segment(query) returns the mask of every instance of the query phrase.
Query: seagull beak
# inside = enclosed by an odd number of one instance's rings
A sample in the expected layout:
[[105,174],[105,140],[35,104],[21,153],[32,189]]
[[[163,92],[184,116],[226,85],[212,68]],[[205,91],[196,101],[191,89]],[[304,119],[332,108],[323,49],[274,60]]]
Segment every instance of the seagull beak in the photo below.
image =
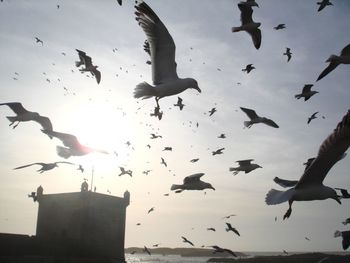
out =
[[200,94],[201,92],[201,90],[198,86],[197,84],[195,87],[192,88],[196,89]]
[[213,186],[209,187],[215,191],[216,190]]

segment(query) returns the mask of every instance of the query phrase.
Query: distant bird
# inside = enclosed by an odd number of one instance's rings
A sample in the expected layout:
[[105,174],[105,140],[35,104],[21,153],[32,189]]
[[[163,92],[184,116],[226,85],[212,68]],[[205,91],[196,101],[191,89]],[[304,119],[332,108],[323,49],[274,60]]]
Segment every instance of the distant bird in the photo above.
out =
[[275,27],[274,28],[275,30],[279,30],[287,28],[285,26],[285,24],[279,24]]
[[331,168],[340,160],[350,145],[350,109],[334,130],[324,141],[319,148],[318,155],[304,172],[295,187],[292,188],[285,191],[280,191],[272,189],[267,193],[265,201],[267,205],[274,205],[289,201],[289,208],[282,219],[289,218],[292,212],[292,203],[295,201],[301,201],[324,200],[330,198],[341,204],[340,198],[337,193],[333,188],[323,185],[323,181]]
[[253,6],[259,7],[259,6],[256,2],[255,0],[247,0],[245,1],[241,1],[240,4],[245,5],[251,7],[255,7]]
[[262,168],[261,166],[257,164],[251,163],[254,159],[246,159],[248,160],[243,160],[235,161],[240,165],[237,167],[231,167],[230,166],[229,171],[233,172],[234,175],[236,175],[241,171],[248,173],[258,168]]
[[164,147],[163,151],[172,151],[172,147]]
[[162,164],[166,167],[167,167],[167,163],[165,162],[164,158],[161,157],[161,164]]
[[304,97],[304,101],[306,101],[312,97],[314,95],[320,92],[316,91],[311,91],[311,89],[313,85],[314,84],[305,84],[303,88],[302,93],[298,94],[295,95],[296,100],[297,99],[301,99],[300,98]]
[[350,224],[350,218],[347,218],[346,220],[341,223],[345,225]]
[[285,250],[283,250],[283,253],[287,255],[288,255],[288,252]]
[[226,137],[226,135],[224,134],[220,134],[218,137],[218,138],[225,139]]
[[194,158],[196,159],[191,159],[190,162],[193,163],[197,162],[199,159],[200,158]]
[[108,154],[106,151],[89,147],[81,144],[78,140],[76,136],[69,134],[53,131],[45,130],[41,131],[49,136],[55,137],[62,141],[62,143],[67,147],[56,146],[57,154],[62,157],[66,159],[72,156],[80,156],[88,154],[92,152],[97,152],[101,153]]
[[227,227],[225,230],[228,232],[231,231],[238,235],[239,237],[240,235],[240,234],[236,228],[232,227],[233,226],[229,223],[226,223]]
[[209,111],[209,116],[211,116],[217,111],[215,107],[213,108]]
[[206,229],[209,231],[217,232],[216,231],[216,229],[212,227]]
[[318,81],[324,77],[336,68],[338,65],[343,64],[350,64],[350,44],[347,45],[347,46],[343,48],[340,54],[340,56],[334,55],[334,54],[329,57],[326,61],[327,62],[329,62],[329,64],[321,73],[318,77],[316,81]]
[[181,236],[181,238],[182,238],[184,243],[187,243],[191,245],[192,246],[194,246],[194,244],[185,237]]
[[123,176],[121,175],[128,174],[131,178],[132,176],[132,171],[130,170],[125,170],[125,168],[123,167],[119,167],[121,172],[118,176]]
[[221,219],[229,219],[231,217],[236,216],[236,214],[231,214],[226,216],[225,216]]
[[292,53],[290,52],[290,48],[287,47],[286,50],[286,52],[282,54],[285,55],[287,56],[287,62],[289,62],[292,56]]
[[160,243],[158,243],[151,246],[156,247],[157,247],[162,244]]
[[236,253],[235,253],[231,250],[230,249],[222,248],[216,245],[212,246],[209,247],[212,247],[214,249],[214,253],[223,253],[225,252],[230,254],[235,257],[237,257]]
[[174,106],[178,106],[181,111],[185,105],[182,103],[183,99],[179,97],[178,96],[178,100],[176,104],[174,104]]
[[263,123],[267,125],[275,128],[279,128],[279,126],[273,121],[272,120],[265,117],[261,117],[257,115],[255,111],[251,109],[240,107],[240,108],[243,112],[247,114],[247,115],[250,119],[250,121],[244,121],[244,126],[248,128],[249,128],[254,124],[259,123]]
[[101,79],[101,73],[98,69],[97,71],[98,66],[93,65],[91,57],[89,56],[83,51],[76,49],[76,50],[78,53],[80,61],[76,61],[76,68],[82,65],[86,66],[83,68],[79,70],[82,72],[89,72],[95,77],[98,84],[100,83]]
[[192,78],[188,78],[182,79],[178,77],[176,69],[175,54],[175,44],[167,29],[160,19],[156,14],[144,1],[135,6],[136,10],[136,20],[145,33],[149,42],[151,59],[152,71],[152,78],[154,86],[151,85],[146,82],[142,82],[136,86],[134,93],[134,98],[141,98],[145,99],[154,97],[159,108],[159,99],[164,97],[178,94],[190,88],[196,89],[199,93],[201,91],[196,80]]
[[321,2],[317,2],[317,5],[320,5],[318,9],[318,13],[319,12],[325,8],[326,6],[333,5],[329,0],[322,0]]
[[54,169],[56,167],[58,167],[57,163],[63,163],[67,164],[74,165],[74,164],[70,162],[60,161],[59,162],[49,163],[41,163],[43,162],[32,163],[27,165],[21,166],[14,168],[14,170],[19,169],[20,169],[35,165],[40,165],[41,167],[37,172],[43,173],[43,172]]
[[223,150],[226,148],[222,148],[218,149],[214,151],[212,151],[212,155],[214,156],[215,155],[223,154]]
[[311,240],[307,237],[305,237],[305,240],[309,241]]
[[151,135],[150,139],[154,139],[161,138],[163,137],[161,135],[157,135],[153,133],[149,134]]
[[256,5],[255,1],[249,1],[247,2],[239,2],[238,6],[241,12],[241,19],[242,25],[238,27],[232,27],[232,32],[246,31],[247,33],[251,35],[253,42],[254,45],[256,49],[259,49],[261,45],[261,38],[262,38],[260,29],[259,28],[261,24],[262,23],[257,23],[253,21],[252,17],[253,11],[252,6],[246,3],[250,2],[252,3],[254,2]]
[[33,198],[33,202],[36,202],[37,201],[37,197],[36,192],[30,192],[32,193],[27,195],[29,199],[30,198]]
[[151,118],[153,116],[159,118],[157,119],[161,120],[163,115],[163,111],[160,111],[160,107],[158,106],[157,105],[154,109],[153,113],[150,114]]
[[254,69],[256,68],[252,65],[254,64],[249,64],[247,65],[246,66],[243,70],[242,68],[242,71],[247,73],[248,74]]
[[335,188],[333,189],[339,190],[340,190],[340,191],[342,195],[341,197],[345,199],[349,199],[350,197],[350,195],[346,189],[340,188]]
[[147,213],[149,214],[150,213],[154,211],[155,207],[153,207],[149,209]]
[[42,47],[43,45],[43,41],[37,37],[35,37],[36,43],[41,43]]
[[79,165],[77,170],[80,170],[82,174],[84,171],[84,169],[82,165]]
[[[17,102],[11,102],[7,103],[1,103],[0,106],[6,105],[18,116],[7,116],[6,118],[11,122],[9,126],[12,126],[14,123],[13,129],[14,129],[18,126],[20,122],[33,121],[34,121],[40,124],[44,130],[48,131],[52,131],[52,124],[49,118],[44,116],[42,116],[38,113],[36,112],[32,112],[28,111],[23,107],[21,103]],[[53,138],[50,136],[49,134],[50,138]]]
[[215,189],[211,184],[200,180],[200,178],[205,174],[203,173],[197,173],[188,176],[184,178],[183,183],[182,185],[178,185],[174,184],[171,186],[171,190],[198,190],[211,189],[215,190]]
[[317,118],[317,116],[315,116],[319,113],[317,112],[313,113],[308,119],[307,124],[309,124],[312,120]]
[[143,251],[147,253],[149,255],[151,255],[151,253],[147,247],[145,245]]
[[337,231],[334,233],[334,237],[338,237],[341,236],[342,238],[342,246],[344,250],[348,249],[350,245],[350,231]]
[[142,172],[143,174],[147,175],[153,170],[146,170]]

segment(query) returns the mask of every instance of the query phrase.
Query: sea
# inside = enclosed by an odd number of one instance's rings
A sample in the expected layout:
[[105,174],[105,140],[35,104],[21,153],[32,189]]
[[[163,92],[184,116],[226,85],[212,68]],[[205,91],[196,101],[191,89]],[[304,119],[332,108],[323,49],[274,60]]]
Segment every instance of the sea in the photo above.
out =
[[145,254],[140,254],[136,255],[126,254],[125,256],[126,262],[131,263],[136,263],[140,262],[145,263],[205,263],[210,257],[183,257],[179,255],[166,255],[166,256],[158,254],[149,255]]

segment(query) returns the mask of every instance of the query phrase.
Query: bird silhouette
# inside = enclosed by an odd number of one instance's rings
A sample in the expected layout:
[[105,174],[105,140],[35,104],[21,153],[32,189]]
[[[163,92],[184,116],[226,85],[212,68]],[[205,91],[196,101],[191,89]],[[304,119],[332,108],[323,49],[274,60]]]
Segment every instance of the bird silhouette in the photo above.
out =
[[59,162],[48,163],[38,162],[25,165],[14,168],[14,170],[20,169],[28,167],[35,165],[39,165],[42,167],[36,172],[42,173],[46,171],[52,170],[53,169],[59,166],[56,164],[62,163],[67,164],[74,165],[74,163],[62,161],[57,161]]
[[226,223],[227,227],[225,230],[228,232],[231,231],[238,235],[239,237],[240,235],[240,234],[236,228],[232,227],[233,226],[229,223]]
[[86,66],[84,68],[80,69],[80,72],[89,72],[95,77],[98,84],[100,83],[101,79],[101,73],[98,69],[97,71],[98,66],[93,65],[91,57],[89,56],[83,51],[76,49],[76,50],[78,53],[80,61],[76,61],[76,68],[82,65]]

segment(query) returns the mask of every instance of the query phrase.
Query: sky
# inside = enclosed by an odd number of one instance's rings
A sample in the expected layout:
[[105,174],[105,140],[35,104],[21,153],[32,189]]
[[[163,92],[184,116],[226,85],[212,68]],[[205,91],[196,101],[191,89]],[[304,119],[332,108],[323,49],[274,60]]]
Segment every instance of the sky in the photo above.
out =
[[[334,5],[317,12],[316,1],[291,0],[287,1],[270,0],[258,1],[260,8],[254,8],[253,20],[261,23],[262,39],[261,49],[256,50],[249,35],[244,32],[231,33],[231,27],[240,25],[240,12],[236,1],[189,0],[185,1],[153,0],[146,1],[163,22],[175,41],[178,77],[193,77],[203,92],[188,90],[180,94],[186,107],[181,111],[175,106],[177,95],[159,100],[164,113],[161,121],[151,115],[155,105],[154,99],[138,100],[133,97],[133,90],[142,80],[152,84],[151,68],[146,62],[150,57],[142,50],[146,36],[135,20],[134,1],[125,1],[121,7],[113,0],[89,1],[4,0],[0,5],[0,103],[21,102],[26,109],[50,118],[55,131],[76,135],[81,143],[107,150],[110,154],[94,153],[65,160],[56,155],[56,145],[62,145],[58,139],[50,139],[40,132],[40,125],[34,122],[20,123],[16,129],[11,128],[6,117],[15,115],[7,106],[0,106],[0,232],[35,235],[37,205],[26,195],[42,185],[45,193],[77,192],[85,177],[91,185],[91,173],[94,168],[94,186],[99,193],[121,196],[127,189],[131,194],[131,202],[127,210],[125,246],[151,246],[158,243],[165,247],[186,247],[180,236],[185,236],[197,246],[214,244],[237,251],[341,251],[341,239],[333,237],[335,230],[348,230],[341,222],[350,216],[348,199],[341,206],[333,200],[302,202],[294,202],[291,219],[281,220],[289,205],[266,206],[264,199],[270,188],[280,189],[273,181],[273,177],[298,180],[304,171],[303,163],[318,153],[318,148],[350,108],[349,66],[341,65],[323,79],[316,82],[317,77],[327,65],[325,61],[332,54],[338,54],[350,41],[348,34],[350,3],[344,0],[333,0]],[[180,184],[184,177],[196,173],[205,173],[201,180],[211,183],[217,190],[191,191],[176,194],[170,191],[171,184]],[[350,164],[347,157],[332,168],[324,182],[328,186],[350,188],[349,174]],[[89,74],[81,74],[75,66],[78,56],[75,49],[84,50],[103,75],[99,86]],[[244,130],[243,122],[249,119],[238,107],[253,108],[258,114],[273,119],[279,126],[278,130],[260,123]],[[40,174],[36,172],[38,165],[18,170],[12,168],[30,163],[66,161],[84,165],[85,172],[81,173],[76,166],[62,164],[56,169]],[[234,176],[228,168],[237,166],[236,160],[252,159],[263,168]],[[306,102],[294,98],[305,84],[313,84],[318,93]],[[225,221],[230,223],[241,233],[240,238],[225,230]],[[118,176],[120,165],[133,171],[133,176]],[[292,58],[289,63],[283,54],[287,46],[291,48]],[[247,74],[240,69],[251,63],[257,68]],[[317,110],[318,118],[307,124],[308,117]],[[281,23],[286,24],[286,29],[277,31],[272,28]],[[223,154],[213,156],[211,152],[224,147]],[[150,133],[160,134],[162,138],[150,139]],[[210,117],[208,112],[214,106],[218,110]],[[35,42],[35,36],[43,40],[43,45]],[[221,219],[228,214],[237,214],[229,219]],[[162,156],[169,166],[160,165]],[[226,139],[216,138],[222,133],[226,134]],[[173,151],[163,151],[164,147],[172,147]],[[147,175],[141,173],[148,169],[153,170]],[[216,232],[206,231],[210,227],[216,228]],[[155,207],[154,212],[146,214],[151,207]],[[193,158],[199,158],[199,162],[191,163]]]

